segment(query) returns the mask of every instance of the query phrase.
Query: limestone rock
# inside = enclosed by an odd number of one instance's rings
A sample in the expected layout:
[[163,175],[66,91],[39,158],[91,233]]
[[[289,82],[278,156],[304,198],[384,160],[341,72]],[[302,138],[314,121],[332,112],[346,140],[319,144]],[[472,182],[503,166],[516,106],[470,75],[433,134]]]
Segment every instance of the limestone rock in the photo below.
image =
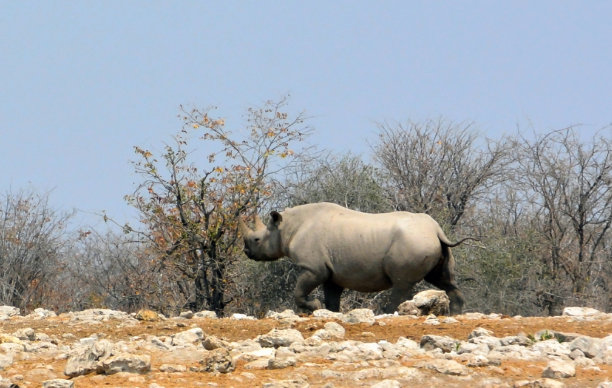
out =
[[74,386],[74,382],[70,380],[62,379],[54,379],[50,380],[44,381],[42,387],[45,388],[73,388]]
[[204,337],[203,329],[199,328],[194,328],[174,334],[172,337],[172,346],[184,346],[197,345],[201,344]]
[[277,348],[281,346],[288,346],[295,342],[300,342],[304,340],[303,336],[298,330],[292,329],[273,329],[268,333],[260,336],[258,341],[262,347],[272,347]]
[[414,365],[420,368],[430,369],[442,374],[464,376],[469,374],[469,369],[463,365],[453,360],[439,359],[431,359],[433,360],[421,361]]
[[0,320],[6,320],[14,316],[19,316],[20,314],[20,309],[16,307],[10,306],[0,306]]
[[398,313],[401,315],[409,315],[426,316],[432,314],[437,316],[442,315],[449,315],[449,309],[450,301],[447,295],[444,291],[436,290],[426,290],[416,294],[411,300],[404,302],[398,306]]
[[425,335],[421,338],[420,345],[421,348],[427,351],[435,349],[440,349],[446,353],[457,350],[460,341],[454,339],[450,337],[445,336],[429,335]]
[[219,348],[208,352],[205,356],[200,362],[200,365],[202,365],[202,369],[199,371],[208,372],[212,372],[227,373],[232,372],[235,368],[235,364],[228,350],[223,348]]
[[546,367],[542,373],[542,377],[547,378],[559,379],[560,378],[568,378],[576,376],[576,372],[574,364],[570,362],[553,360],[548,363]]
[[103,373],[108,375],[122,372],[133,373],[147,373],[151,368],[151,357],[148,355],[138,355],[123,353],[104,359],[102,362],[102,369]]
[[602,312],[593,308],[587,307],[564,307],[562,314],[563,316],[576,317],[588,317],[595,316],[603,314]]
[[322,329],[317,330],[312,336],[324,340],[343,339],[345,335],[345,329],[339,324],[335,322],[327,322]]
[[217,318],[217,314],[213,311],[212,311],[202,310],[204,311],[197,312],[194,314],[194,318],[198,318],[215,319]]
[[375,321],[375,316],[373,311],[369,309],[354,309],[345,314],[342,318],[344,322],[353,324],[360,323],[373,324]]
[[94,371],[98,371],[101,367],[100,362],[111,356],[112,352],[113,344],[106,340],[101,340],[96,342],[86,343],[76,348],[68,359],[65,368],[64,374],[68,376],[73,377],[86,374]]

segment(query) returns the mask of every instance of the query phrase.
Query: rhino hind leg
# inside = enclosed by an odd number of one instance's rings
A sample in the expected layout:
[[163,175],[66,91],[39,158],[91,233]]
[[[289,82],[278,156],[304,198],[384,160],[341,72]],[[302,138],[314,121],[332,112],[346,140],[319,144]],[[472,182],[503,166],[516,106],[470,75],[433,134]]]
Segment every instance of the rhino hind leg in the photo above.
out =
[[319,300],[315,299],[311,301],[307,300],[308,295],[318,286],[323,283],[322,279],[314,273],[305,269],[298,277],[294,293],[295,301],[298,308],[306,310],[310,312],[322,308],[322,304]]
[[335,312],[339,312],[340,308],[340,301],[341,295],[343,291],[343,288],[337,285],[330,280],[324,283],[324,287],[325,307],[329,310]]
[[440,265],[434,268],[431,272],[426,275],[425,280],[436,287],[437,287],[446,292],[450,300],[450,314],[453,315],[461,314],[465,300],[465,299],[461,291],[459,290],[454,277],[454,259],[449,249],[446,260],[441,261]]
[[413,295],[413,291],[414,283],[405,283],[403,284],[394,284],[391,293],[389,301],[383,309],[385,313],[390,314],[394,313],[397,309],[400,304],[407,300],[411,299]]

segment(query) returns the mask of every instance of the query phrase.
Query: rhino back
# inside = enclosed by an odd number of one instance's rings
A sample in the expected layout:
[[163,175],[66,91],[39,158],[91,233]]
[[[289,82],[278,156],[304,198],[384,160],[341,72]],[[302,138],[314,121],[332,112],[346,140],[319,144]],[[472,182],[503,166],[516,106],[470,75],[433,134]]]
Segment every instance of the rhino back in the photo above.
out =
[[287,254],[299,265],[314,271],[330,271],[335,282],[343,287],[365,291],[375,291],[388,288],[391,282],[389,273],[401,270],[417,278],[425,275],[420,272],[428,271],[436,263],[440,253],[440,244],[437,238],[437,223],[427,215],[404,212],[369,214],[350,210],[334,204],[320,203],[288,209],[283,213],[286,229],[291,232],[291,239],[287,248]]

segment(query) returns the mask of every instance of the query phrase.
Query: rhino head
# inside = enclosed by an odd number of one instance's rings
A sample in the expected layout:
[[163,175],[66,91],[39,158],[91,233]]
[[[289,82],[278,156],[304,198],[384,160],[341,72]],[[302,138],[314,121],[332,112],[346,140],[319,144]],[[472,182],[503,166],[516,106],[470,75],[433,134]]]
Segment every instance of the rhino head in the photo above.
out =
[[255,229],[250,229],[241,218],[239,221],[239,228],[244,240],[244,252],[248,258],[257,261],[271,261],[276,260],[284,256],[281,246],[281,235],[279,227],[282,221],[282,217],[280,213],[274,211],[270,213],[271,218],[269,224],[266,226],[256,214],[255,219]]

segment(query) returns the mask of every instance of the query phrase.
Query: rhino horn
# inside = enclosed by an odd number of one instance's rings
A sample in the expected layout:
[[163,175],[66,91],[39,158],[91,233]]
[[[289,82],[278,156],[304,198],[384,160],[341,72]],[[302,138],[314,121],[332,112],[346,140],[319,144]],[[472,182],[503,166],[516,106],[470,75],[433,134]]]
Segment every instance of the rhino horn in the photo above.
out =
[[262,221],[258,215],[255,215],[255,227],[256,231],[258,229],[266,228],[265,224]]
[[240,233],[244,236],[246,236],[250,231],[250,230],[241,217],[240,217],[238,221],[238,226]]

